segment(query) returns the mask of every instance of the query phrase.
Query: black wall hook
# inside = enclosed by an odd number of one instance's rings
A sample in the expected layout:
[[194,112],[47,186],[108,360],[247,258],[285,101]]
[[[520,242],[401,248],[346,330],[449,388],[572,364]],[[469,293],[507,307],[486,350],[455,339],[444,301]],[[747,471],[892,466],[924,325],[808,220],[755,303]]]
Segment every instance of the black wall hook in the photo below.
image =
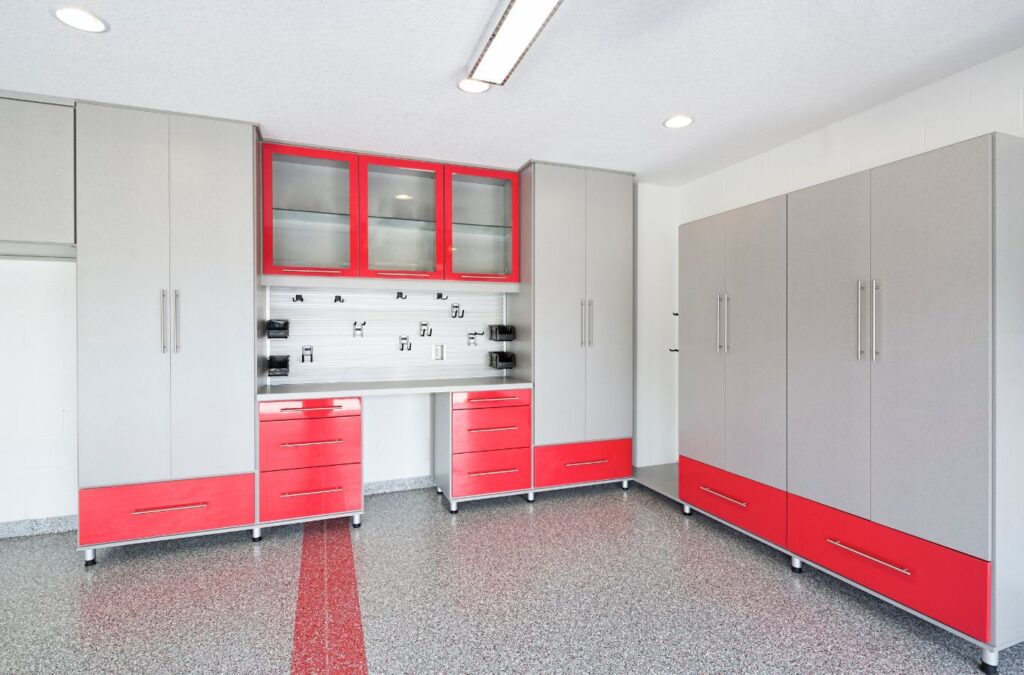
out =
[[463,318],[465,315],[465,310],[460,308],[459,303],[453,303],[451,306],[451,318]]
[[446,300],[450,297],[448,295],[443,293],[444,292],[437,292],[435,297],[439,300]]
[[399,291],[396,294],[396,299],[402,300],[407,299],[408,296],[403,292]]
[[345,302],[344,298],[340,295],[335,295],[334,298],[333,302],[336,303],[343,303]]
[[303,295],[299,294],[297,294],[292,297],[292,302],[304,302],[304,300]]
[[366,321],[358,322],[353,321],[353,337],[364,337],[364,328],[366,324]]
[[400,351],[411,351],[412,346],[408,336],[402,335],[399,339],[399,345]]
[[467,333],[467,346],[476,346],[478,343],[477,338],[484,335],[484,331],[475,331]]
[[429,326],[429,322],[421,321],[419,324],[419,333],[420,337],[425,337],[433,335],[433,329]]

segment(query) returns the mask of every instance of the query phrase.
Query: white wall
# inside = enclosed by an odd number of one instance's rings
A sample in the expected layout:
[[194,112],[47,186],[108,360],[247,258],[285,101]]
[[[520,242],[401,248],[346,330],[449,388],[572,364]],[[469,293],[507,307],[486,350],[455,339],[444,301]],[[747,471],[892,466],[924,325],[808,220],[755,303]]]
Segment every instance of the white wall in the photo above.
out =
[[[638,289],[641,295],[637,322],[646,335],[638,341],[638,389],[644,405],[638,405],[637,457],[639,466],[674,461],[677,450],[675,440],[676,397],[675,380],[667,381],[658,349],[676,339],[675,326],[664,326],[663,316],[666,305],[663,297],[645,298],[645,294],[665,295],[664,289],[675,286],[677,275],[675,250],[678,224],[741,206],[994,131],[1024,136],[1024,49],[1019,49],[830,125],[774,149],[695,180],[675,189],[675,203],[667,203],[661,188],[641,186],[639,230],[640,248]],[[667,265],[664,257],[668,250],[674,252]],[[671,419],[672,435],[664,432]]]
[[0,259],[0,316],[4,325],[0,329],[0,491],[0,522],[71,515],[77,512],[75,290],[75,264],[71,262],[52,262]]

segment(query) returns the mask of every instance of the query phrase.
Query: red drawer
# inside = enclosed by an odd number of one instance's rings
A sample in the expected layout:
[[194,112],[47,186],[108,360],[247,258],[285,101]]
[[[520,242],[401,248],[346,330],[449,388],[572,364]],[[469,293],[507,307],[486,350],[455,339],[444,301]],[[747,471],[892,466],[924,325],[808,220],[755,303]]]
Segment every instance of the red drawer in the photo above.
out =
[[681,501],[713,515],[766,540],[784,547],[787,540],[786,529],[787,493],[769,486],[680,455],[679,462],[679,497]]
[[317,399],[278,401],[264,401],[259,403],[259,415],[261,421],[320,418],[357,415],[361,415],[361,398],[330,398],[328,399]]
[[627,439],[561,445],[541,446],[535,448],[534,480],[536,487],[548,487],[632,477],[632,439]]
[[301,518],[320,515],[357,511],[362,509],[362,483],[361,464],[346,464],[330,466],[276,471],[260,473],[260,522]]
[[531,428],[531,406],[517,406],[513,407],[458,410],[452,411],[452,453],[460,453],[502,449],[528,447],[532,445]]
[[259,427],[260,439],[260,470],[264,471],[361,462],[361,436],[362,424],[361,415],[267,422],[261,422]]
[[790,494],[789,499],[789,548],[794,553],[983,642],[990,642],[990,563],[878,524]]
[[531,484],[530,447],[525,447],[454,455],[452,459],[452,496],[455,498],[503,492],[529,490]]
[[472,409],[517,406],[530,406],[532,399],[532,389],[520,389],[518,390],[509,390],[466,392],[457,392],[452,394],[452,404],[454,409]]
[[207,530],[249,525],[254,522],[254,474],[239,475],[83,489],[79,491],[79,544],[85,545],[125,541]]

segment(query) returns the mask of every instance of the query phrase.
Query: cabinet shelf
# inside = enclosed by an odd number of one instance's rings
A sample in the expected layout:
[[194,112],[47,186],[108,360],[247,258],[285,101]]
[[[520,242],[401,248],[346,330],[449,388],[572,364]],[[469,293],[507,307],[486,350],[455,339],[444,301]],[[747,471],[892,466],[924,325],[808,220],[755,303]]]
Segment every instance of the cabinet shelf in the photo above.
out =
[[274,214],[280,214],[284,215],[293,214],[316,215],[350,218],[351,214],[344,212],[335,212],[304,209],[273,207]]
[[454,228],[474,229],[479,228],[484,228],[492,230],[503,230],[511,232],[512,228],[510,224],[475,223],[454,222],[452,224]]

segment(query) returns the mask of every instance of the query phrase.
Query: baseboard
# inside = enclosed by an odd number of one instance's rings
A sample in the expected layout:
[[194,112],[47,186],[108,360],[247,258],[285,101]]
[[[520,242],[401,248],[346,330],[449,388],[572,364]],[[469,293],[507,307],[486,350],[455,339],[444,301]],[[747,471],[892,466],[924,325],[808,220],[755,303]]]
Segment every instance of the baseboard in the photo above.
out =
[[380,494],[432,487],[436,484],[431,476],[420,476],[411,478],[397,479],[381,481],[377,481],[364,484],[364,495]]
[[13,521],[0,523],[0,539],[45,534],[62,533],[77,530],[78,524],[77,515],[54,517]]

